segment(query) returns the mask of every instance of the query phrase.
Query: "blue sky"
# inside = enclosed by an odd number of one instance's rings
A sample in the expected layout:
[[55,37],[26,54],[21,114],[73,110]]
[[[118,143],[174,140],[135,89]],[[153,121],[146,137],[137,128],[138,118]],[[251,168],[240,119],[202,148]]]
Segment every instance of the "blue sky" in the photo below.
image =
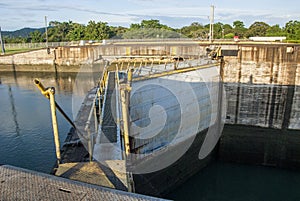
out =
[[3,30],[15,30],[26,27],[39,28],[45,26],[44,17],[47,16],[48,21],[70,21],[86,24],[91,20],[106,22],[113,27],[118,25],[127,27],[132,23],[139,23],[144,19],[158,19],[161,23],[172,27],[177,28],[189,25],[193,22],[198,22],[204,24],[209,24],[210,5],[215,5],[215,22],[219,22],[231,24],[236,20],[242,20],[248,28],[254,21],[263,21],[271,25],[278,24],[283,27],[289,20],[300,20],[300,2],[292,0],[279,1],[271,0],[248,0],[244,1],[238,0],[209,0],[205,1],[199,0],[108,0],[14,0],[0,0],[0,25]]

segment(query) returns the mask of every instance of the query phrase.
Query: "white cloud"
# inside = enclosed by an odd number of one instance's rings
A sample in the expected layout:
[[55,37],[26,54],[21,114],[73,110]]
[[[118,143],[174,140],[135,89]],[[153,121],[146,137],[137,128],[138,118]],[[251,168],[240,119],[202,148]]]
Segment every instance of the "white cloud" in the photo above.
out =
[[[196,21],[204,24],[208,23],[208,17],[210,14],[210,3],[213,1],[216,6],[215,13],[215,21],[230,24],[236,20],[241,20],[248,26],[256,20],[263,21],[267,23],[278,24],[283,25],[290,20],[297,20],[300,16],[296,5],[290,7],[277,7],[270,8],[267,3],[256,0],[249,2],[242,2],[235,0],[229,0],[226,4],[221,0],[202,1],[190,0],[183,1],[175,0],[115,0],[111,2],[103,0],[92,0],[86,1],[66,0],[62,1],[54,0],[11,0],[0,4],[1,22],[0,26],[5,30],[13,30],[25,27],[38,27],[43,26],[43,20],[44,16],[48,16],[50,21],[55,20],[62,21],[66,21],[70,20],[81,23],[86,23],[90,20],[101,21],[107,22],[111,25],[117,25],[128,26],[132,23],[136,23],[143,19],[158,19],[165,24],[175,27],[182,27]],[[287,6],[290,4],[286,2]]]

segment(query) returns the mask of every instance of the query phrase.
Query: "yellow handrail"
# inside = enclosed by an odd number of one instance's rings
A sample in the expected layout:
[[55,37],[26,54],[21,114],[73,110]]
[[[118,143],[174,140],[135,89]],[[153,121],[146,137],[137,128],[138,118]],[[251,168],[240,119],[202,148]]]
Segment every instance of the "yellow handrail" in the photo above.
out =
[[35,79],[34,82],[44,96],[50,100],[51,114],[52,118],[52,122],[54,138],[56,151],[57,163],[59,164],[61,161],[60,145],[58,129],[56,113],[56,109],[55,96],[54,97],[55,92],[55,88],[53,87],[45,88],[42,84],[38,79]]

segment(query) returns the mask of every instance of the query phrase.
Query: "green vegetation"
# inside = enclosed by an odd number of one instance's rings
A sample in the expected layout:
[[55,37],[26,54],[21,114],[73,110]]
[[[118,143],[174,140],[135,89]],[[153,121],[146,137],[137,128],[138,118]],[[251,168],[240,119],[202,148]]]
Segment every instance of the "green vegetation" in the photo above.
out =
[[[150,19],[152,20],[142,20],[141,23],[131,24],[129,28],[118,26],[119,27],[110,26],[105,22],[98,21],[100,22],[91,21],[86,25],[85,25],[70,21],[66,22],[50,21],[48,29],[48,41],[51,42],[89,40],[118,39],[133,39],[156,38],[178,38],[182,37],[202,39],[208,39],[209,31],[209,24],[204,25],[197,22],[190,23],[191,25],[176,29],[160,23],[159,20]],[[254,23],[247,28],[245,27],[244,22],[237,20],[232,23],[232,25],[219,22],[214,24],[214,39],[231,39],[235,36],[239,36],[242,40],[254,36],[287,36],[287,41],[300,42],[300,21],[294,21],[292,20],[286,23],[285,27],[281,27],[278,25],[268,25],[267,23],[258,21]],[[22,35],[7,33],[3,33],[5,43],[45,42],[46,38],[44,29],[31,29],[27,28],[22,30]]]
[[20,48],[18,49],[5,49],[5,55],[8,55],[20,53],[31,51],[37,49],[41,49],[39,48]]

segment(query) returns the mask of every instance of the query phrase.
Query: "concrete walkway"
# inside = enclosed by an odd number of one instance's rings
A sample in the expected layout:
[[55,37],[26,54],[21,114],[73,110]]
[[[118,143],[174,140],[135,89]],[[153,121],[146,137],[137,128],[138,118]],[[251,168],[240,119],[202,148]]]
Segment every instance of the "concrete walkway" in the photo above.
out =
[[0,167],[0,201],[16,201],[14,200],[22,201],[41,200],[46,201],[53,200],[75,201],[80,200],[101,200],[105,201],[116,200],[122,200],[129,201],[133,200],[146,201],[150,200],[154,201],[163,200],[163,199],[156,198],[142,195],[130,193],[113,189],[106,188],[98,186],[61,178],[46,174],[15,167],[6,165]]

